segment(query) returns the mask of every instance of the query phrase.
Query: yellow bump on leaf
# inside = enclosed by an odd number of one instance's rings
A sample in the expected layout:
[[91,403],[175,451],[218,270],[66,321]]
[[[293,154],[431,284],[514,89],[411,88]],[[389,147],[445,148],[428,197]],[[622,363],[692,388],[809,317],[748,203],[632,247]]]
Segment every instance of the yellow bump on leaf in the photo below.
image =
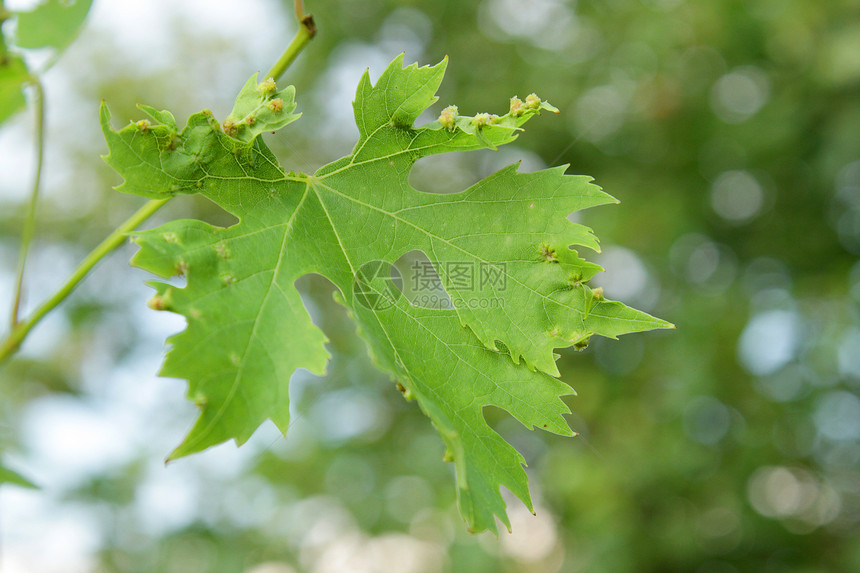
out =
[[283,101],[280,97],[272,100],[267,104],[269,109],[277,113],[281,112],[283,109]]
[[135,124],[141,132],[147,132],[150,126],[150,122],[146,119],[142,119]]
[[168,287],[162,294],[158,294],[150,298],[147,302],[147,306],[155,310],[170,310],[172,303],[172,295],[173,289]]
[[229,259],[230,253],[228,246],[223,241],[218,243],[213,247],[220,259],[224,260]]
[[485,126],[489,124],[491,120],[490,114],[486,113],[480,113],[475,115],[471,122],[475,127],[481,127]]
[[154,310],[166,310],[166,303],[163,297],[159,295],[155,295],[148,300],[146,304],[150,308]]
[[452,105],[443,109],[439,117],[439,121],[442,126],[449,131],[453,131],[455,127],[455,121],[458,116],[458,106]]
[[273,78],[270,77],[258,84],[257,89],[262,95],[267,96],[275,92],[276,90],[276,84]]
[[548,262],[554,263],[558,261],[556,250],[547,244],[543,243],[539,247],[538,251],[543,261]]
[[526,97],[525,104],[526,108],[532,110],[536,110],[540,107],[541,99],[534,93],[533,93]]
[[515,96],[510,99],[510,114],[515,117],[521,117],[525,110],[523,101],[519,98]]
[[238,132],[238,128],[233,120],[228,118],[222,125],[224,132],[229,136],[234,137]]
[[399,381],[396,384],[397,389],[403,395],[406,400],[410,401],[414,399],[414,394]]
[[579,351],[583,351],[589,346],[590,336],[585,336],[574,343],[573,346],[574,350]]

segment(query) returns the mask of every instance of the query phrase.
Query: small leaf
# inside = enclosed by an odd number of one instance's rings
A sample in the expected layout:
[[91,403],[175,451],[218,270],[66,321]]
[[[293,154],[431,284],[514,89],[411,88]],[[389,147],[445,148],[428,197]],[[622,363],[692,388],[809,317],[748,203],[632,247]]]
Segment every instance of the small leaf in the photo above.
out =
[[76,37],[86,17],[93,0],[47,0],[39,4],[33,11],[17,13],[17,35],[14,43],[21,48],[29,49],[50,47],[58,51],[64,50]]
[[254,74],[246,83],[238,95],[233,110],[224,123],[224,129],[226,133],[243,141],[249,141],[264,132],[277,130],[298,119],[301,114],[292,114],[297,105],[294,100],[295,90],[293,86],[287,86],[284,90],[277,91],[274,80],[268,79],[257,85],[257,74]]
[[7,484],[12,484],[31,489],[38,489],[38,487],[21,475],[11,470],[0,464],[0,485]]
[[8,53],[0,57],[0,124],[26,106],[26,100],[21,87],[30,79],[30,75],[23,61],[19,58]]

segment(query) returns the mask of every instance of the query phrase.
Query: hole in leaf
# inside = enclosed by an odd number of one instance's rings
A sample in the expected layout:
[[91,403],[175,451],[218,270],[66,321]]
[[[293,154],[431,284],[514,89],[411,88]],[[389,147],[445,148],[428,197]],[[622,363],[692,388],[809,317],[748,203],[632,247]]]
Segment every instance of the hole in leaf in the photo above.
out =
[[510,356],[510,352],[507,347],[501,340],[497,339],[493,341],[498,349],[499,353],[504,354]]
[[477,152],[463,153],[444,153],[421,158],[414,164],[409,175],[409,184],[417,190],[428,193],[445,194],[458,192],[462,191],[480,180],[482,173],[480,167],[481,159],[489,150],[482,150]]
[[195,194],[190,196],[183,210],[187,210],[186,213],[170,214],[174,218],[186,218],[199,219],[217,227],[228,228],[238,223],[239,219],[234,215],[225,210],[204,196]]
[[334,297],[335,293],[340,294],[337,288],[328,278],[316,273],[309,273],[298,278],[294,283],[304,306],[310,316],[312,323],[325,332],[330,339],[334,336],[350,331],[352,327],[346,308],[336,302]]
[[357,303],[365,307],[377,310],[384,310],[396,305],[398,299],[403,295],[402,276],[398,269],[386,261],[374,260],[363,264],[356,272],[353,285],[353,295]]
[[[526,462],[530,465],[548,448],[544,440],[547,436],[540,432],[531,432],[531,426],[526,427],[510,413],[502,408],[492,405],[483,406],[484,418],[488,425],[507,442],[526,458]],[[539,425],[535,428],[540,429]]]
[[414,250],[406,253],[396,260],[392,268],[397,270],[402,278],[401,291],[412,305],[417,307],[444,310],[453,308],[452,302],[444,288],[442,279],[437,273],[435,264],[430,260],[425,253],[419,250]]

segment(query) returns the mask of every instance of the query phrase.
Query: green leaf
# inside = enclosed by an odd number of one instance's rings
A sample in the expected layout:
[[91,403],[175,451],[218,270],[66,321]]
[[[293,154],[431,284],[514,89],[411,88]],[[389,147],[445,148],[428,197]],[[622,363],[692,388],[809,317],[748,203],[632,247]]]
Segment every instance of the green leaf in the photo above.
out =
[[30,75],[23,61],[19,58],[8,53],[0,57],[0,123],[1,123],[26,106],[26,101],[22,88],[23,84],[30,79]]
[[[74,39],[78,33],[90,8],[92,0],[75,0],[71,1],[47,0],[28,12],[9,12],[0,7],[0,26],[7,19],[14,17],[16,21],[15,47],[24,49],[53,48],[55,56],[64,50]],[[26,106],[26,102],[22,89],[25,83],[31,79],[31,75],[22,59],[8,51],[5,37],[0,29],[0,124]],[[46,66],[48,67],[56,60],[51,58]]]
[[[531,508],[523,457],[486,424],[482,408],[491,405],[507,410],[525,426],[573,436],[563,416],[569,411],[560,397],[574,392],[557,378],[555,348],[584,345],[594,333],[608,337],[672,325],[602,297],[602,292],[585,284],[601,268],[580,258],[571,245],[598,248],[590,229],[567,220],[569,212],[616,201],[584,177],[564,175],[565,167],[521,174],[513,164],[460,193],[436,196],[410,188],[407,175],[417,159],[431,154],[499,146],[513,141],[527,119],[552,107],[532,95],[502,116],[461,117],[448,107],[437,121],[415,128],[415,119],[434,101],[448,61],[432,67],[403,66],[401,54],[373,85],[365,72],[353,106],[360,136],[353,153],[309,175],[285,172],[259,136],[248,140],[227,136],[208,112],[192,116],[181,134],[171,125],[111,129],[106,107],[101,120],[110,151],[106,159],[126,180],[118,189],[148,197],[199,192],[239,218],[239,223],[223,229],[198,221],[175,221],[133,237],[140,248],[132,263],[165,278],[180,273],[188,279],[184,289],[158,282],[151,307],[183,314],[189,325],[174,337],[161,374],[189,380],[189,397],[201,407],[200,419],[171,458],[192,453],[232,438],[242,444],[267,417],[285,432],[288,424],[288,381],[297,368],[323,373],[327,357],[324,334],[311,322],[293,284],[306,273],[320,273],[338,286],[338,300],[349,309],[375,360],[426,413],[439,432],[456,467],[459,506],[472,531],[496,530],[494,514],[509,527],[499,486],[505,486]],[[456,309],[431,309],[412,304],[393,281],[391,266],[402,254],[422,250],[432,262]],[[461,282],[455,266],[473,269],[475,280],[469,285]]]
[[18,47],[28,49],[51,47],[58,51],[64,50],[76,37],[92,4],[92,0],[76,0],[72,1],[54,0],[47,0],[36,7],[33,11],[17,13],[17,32],[15,43]]
[[0,485],[7,484],[12,484],[31,489],[38,489],[36,485],[35,485],[24,477],[0,464]]
[[224,123],[225,132],[244,141],[249,141],[267,131],[275,131],[294,121],[299,118],[301,114],[292,114],[296,106],[294,101],[295,91],[293,86],[277,91],[274,80],[270,78],[257,85],[257,74],[254,74],[246,83],[237,97],[234,108]]

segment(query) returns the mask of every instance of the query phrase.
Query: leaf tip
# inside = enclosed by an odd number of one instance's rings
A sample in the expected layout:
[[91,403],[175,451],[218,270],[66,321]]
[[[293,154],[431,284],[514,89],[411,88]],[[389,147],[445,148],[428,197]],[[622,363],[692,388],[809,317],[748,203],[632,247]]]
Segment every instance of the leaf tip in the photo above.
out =
[[105,99],[101,99],[100,101],[99,116],[102,127],[110,127],[110,120],[111,116],[110,111],[106,103]]

